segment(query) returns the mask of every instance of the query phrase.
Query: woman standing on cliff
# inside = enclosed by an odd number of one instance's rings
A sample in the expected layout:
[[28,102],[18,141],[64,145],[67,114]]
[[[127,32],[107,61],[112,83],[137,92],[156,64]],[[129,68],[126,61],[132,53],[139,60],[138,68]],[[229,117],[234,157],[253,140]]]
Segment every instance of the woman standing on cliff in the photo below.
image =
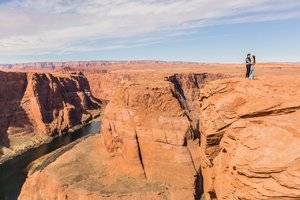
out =
[[252,55],[251,60],[251,65],[250,65],[249,78],[248,76],[249,80],[253,80],[254,78],[254,67],[256,63],[256,56],[254,55]]

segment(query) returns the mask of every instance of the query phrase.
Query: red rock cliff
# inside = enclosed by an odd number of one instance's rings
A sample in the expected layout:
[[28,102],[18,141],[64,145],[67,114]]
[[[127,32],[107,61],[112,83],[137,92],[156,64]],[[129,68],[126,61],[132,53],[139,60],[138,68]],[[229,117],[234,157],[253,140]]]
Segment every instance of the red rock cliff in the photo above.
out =
[[59,74],[18,73],[11,72],[0,72],[0,102],[1,106],[0,115],[0,146],[2,146],[2,154],[13,154],[30,146],[38,144],[45,140],[47,136],[53,136],[61,133],[76,125],[80,124],[90,119],[99,112],[100,102],[91,96],[88,80],[81,74],[69,74],[65,75]]
[[300,132],[298,131],[300,128],[300,92],[298,88],[300,87],[300,79],[296,77],[261,77],[261,79],[254,81],[243,81],[239,79],[232,79],[217,81],[207,84],[201,92],[202,100],[200,115],[201,122],[200,126],[201,134],[201,165],[204,182],[205,195],[206,199],[280,199],[300,199]]
[[[192,109],[184,108],[183,103],[188,104],[199,98],[199,89],[204,82],[222,77],[218,75],[202,74],[188,74],[168,78],[164,81],[155,82],[151,84],[129,84],[117,89],[105,109],[101,134],[97,140],[89,139],[72,149],[42,171],[29,178],[23,188],[20,199],[38,199],[42,197],[48,199],[66,196],[72,199],[90,199],[83,194],[91,193],[92,199],[187,199],[201,198],[201,179],[187,147],[187,136],[194,132],[193,123],[189,115]],[[77,160],[83,159],[85,164],[78,170]],[[52,192],[41,196],[44,191],[50,187]],[[35,193],[30,192],[33,187],[39,191]],[[39,185],[43,181],[52,185]],[[179,99],[178,95],[184,95],[184,100]],[[177,94],[182,89],[186,89],[184,93]],[[96,188],[85,187],[93,184]],[[174,79],[181,84],[173,84]],[[67,185],[66,189],[62,190],[63,185]],[[80,177],[80,181],[73,181]],[[67,167],[62,170],[62,165]],[[67,178],[71,175],[72,179]]]
[[253,82],[238,78],[227,78],[218,74],[178,74],[155,82],[133,82],[118,88],[111,96],[104,114],[101,135],[92,137],[79,144],[46,167],[43,171],[37,172],[28,178],[22,189],[19,199],[179,199],[199,199],[204,196],[206,200],[220,199],[298,199],[300,194],[299,179],[300,175],[299,160],[300,151],[299,130],[299,91],[300,81],[299,77],[261,77]]

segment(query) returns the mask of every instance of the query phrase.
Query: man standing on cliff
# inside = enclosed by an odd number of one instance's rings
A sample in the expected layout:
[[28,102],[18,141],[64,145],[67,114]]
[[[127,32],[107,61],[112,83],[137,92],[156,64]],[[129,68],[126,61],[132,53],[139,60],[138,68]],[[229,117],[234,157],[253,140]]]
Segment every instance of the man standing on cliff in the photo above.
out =
[[249,52],[249,55],[248,53],[245,61],[246,63],[246,78],[249,78],[251,68],[252,62],[251,58],[251,54]]

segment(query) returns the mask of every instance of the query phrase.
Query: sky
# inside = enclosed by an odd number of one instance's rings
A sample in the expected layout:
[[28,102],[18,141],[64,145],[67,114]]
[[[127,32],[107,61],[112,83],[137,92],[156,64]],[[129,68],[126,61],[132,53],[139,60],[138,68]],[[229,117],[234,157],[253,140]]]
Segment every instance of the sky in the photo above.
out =
[[300,62],[300,0],[295,0],[0,0],[0,63],[8,63],[46,61],[93,60],[149,60],[219,62],[234,63],[243,62],[245,55],[249,52],[257,56],[258,61],[269,62]]

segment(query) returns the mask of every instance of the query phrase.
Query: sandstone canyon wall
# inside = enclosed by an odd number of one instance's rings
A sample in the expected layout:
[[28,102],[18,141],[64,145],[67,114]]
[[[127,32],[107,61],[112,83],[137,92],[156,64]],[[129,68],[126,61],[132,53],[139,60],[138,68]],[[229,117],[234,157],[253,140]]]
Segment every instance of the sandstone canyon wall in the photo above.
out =
[[205,196],[209,199],[268,199],[272,200],[281,199],[300,199],[300,125],[299,121],[300,117],[300,92],[298,88],[300,87],[300,77],[264,77],[259,80],[253,81],[242,81],[238,79],[231,79],[219,81],[207,84],[201,92],[202,102],[200,114],[201,122],[200,126],[201,138],[202,172],[204,179]]
[[[203,74],[195,74],[175,75],[156,82],[136,83],[129,83],[117,89],[105,109],[103,118],[101,135],[96,138],[91,138],[65,154],[42,171],[35,174],[29,178],[23,188],[20,199],[53,199],[57,198],[84,199],[200,199],[202,192],[202,182],[199,172],[199,165],[197,169],[187,146],[187,140],[198,139],[197,125],[196,109],[198,104],[192,102],[199,100],[200,94],[199,89],[205,82],[224,77],[221,74]],[[78,171],[78,164],[82,160],[85,164]],[[37,192],[32,194],[32,188],[37,188]],[[45,194],[44,190],[49,190],[51,187],[51,192]],[[42,182],[51,183],[44,185],[40,186]]]
[[[299,76],[276,77],[272,76],[259,77],[254,82],[238,78],[231,78],[226,75],[211,73],[177,74],[164,77],[150,73],[138,79],[134,77],[122,85],[117,82],[102,85],[100,89],[96,87],[92,88],[94,92],[114,89],[111,93],[95,95],[99,98],[107,98],[108,102],[103,117],[101,135],[93,136],[80,143],[43,169],[28,177],[22,189],[19,199],[23,200],[30,199],[36,200],[43,199],[161,199],[205,199],[209,200],[220,199],[282,199],[287,200],[300,198],[300,162],[300,143],[299,126],[300,110]],[[87,75],[89,80],[103,84],[100,77],[96,75]]]
[[27,63],[5,64],[0,64],[0,68],[4,70],[24,71],[55,71],[70,70],[91,71],[91,70],[99,72],[103,71],[107,71],[109,69],[125,69],[123,68],[132,69],[156,68],[164,67],[169,68],[187,66],[191,67],[200,66],[204,63],[190,62],[183,62],[169,61],[171,62],[163,61],[147,60],[133,61],[127,60],[129,61],[95,61],[78,61],[56,62],[35,62]]
[[89,84],[86,78],[80,73],[62,75],[64,74],[27,73],[5,72],[0,72],[0,103],[1,107],[0,114],[0,143],[2,158],[6,156],[11,156],[43,142],[48,138],[56,135],[61,134],[74,126],[86,122],[99,114],[99,110],[101,106],[101,102],[93,97],[90,92]]

